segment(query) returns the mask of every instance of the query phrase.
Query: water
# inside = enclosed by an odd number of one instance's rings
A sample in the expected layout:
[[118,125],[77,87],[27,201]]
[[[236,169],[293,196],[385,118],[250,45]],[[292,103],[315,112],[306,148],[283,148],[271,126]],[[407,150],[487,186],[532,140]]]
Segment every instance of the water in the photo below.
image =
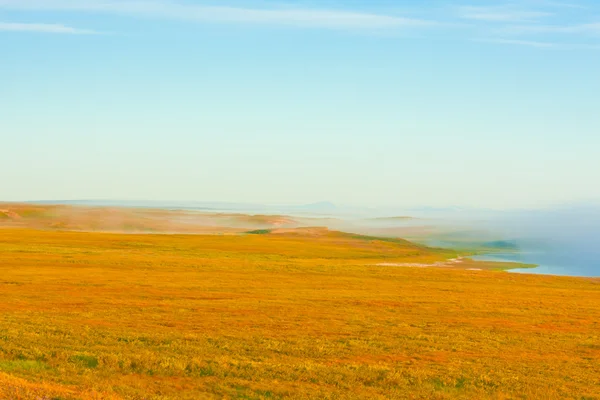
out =
[[595,277],[600,277],[600,266],[594,261],[589,261],[584,258],[578,259],[577,255],[573,254],[568,258],[561,257],[555,259],[551,251],[547,252],[500,253],[471,257],[475,260],[480,261],[512,262],[528,264],[539,265],[535,268],[512,269],[509,272],[517,273],[540,274],[568,276]]
[[532,269],[516,269],[511,272],[592,277],[600,277],[600,205],[589,205],[547,210],[510,212],[498,213],[478,222],[474,226],[496,232],[499,238],[517,243],[518,252],[504,253],[500,249],[497,253],[475,258],[481,260],[514,262],[538,265],[539,267]]
[[520,251],[511,253],[498,253],[473,257],[475,260],[490,261],[513,262],[538,265],[536,268],[518,269],[511,270],[510,272],[589,277],[600,277],[600,248],[596,243],[597,237],[589,238],[584,237],[575,238],[571,241],[557,238],[553,239],[541,238],[536,241],[527,240],[520,243]]

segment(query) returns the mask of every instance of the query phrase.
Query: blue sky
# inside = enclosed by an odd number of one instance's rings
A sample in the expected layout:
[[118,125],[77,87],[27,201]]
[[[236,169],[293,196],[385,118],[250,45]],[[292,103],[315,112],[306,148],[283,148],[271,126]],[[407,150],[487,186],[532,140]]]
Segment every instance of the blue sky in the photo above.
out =
[[92,199],[197,200],[276,203],[299,203],[326,200],[345,204],[379,206],[470,206],[499,208],[538,207],[600,199],[600,158],[596,155],[600,146],[600,4],[595,1],[402,1],[380,0],[317,1],[67,0],[0,0],[0,167],[3,172],[0,200],[63,199]]

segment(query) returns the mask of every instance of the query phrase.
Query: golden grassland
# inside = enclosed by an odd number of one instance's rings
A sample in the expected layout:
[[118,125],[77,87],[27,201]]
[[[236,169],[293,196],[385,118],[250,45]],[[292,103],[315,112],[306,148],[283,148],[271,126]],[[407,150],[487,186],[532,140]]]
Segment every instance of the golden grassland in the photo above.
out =
[[[0,229],[0,399],[279,399],[600,399],[600,280],[526,275],[449,268],[408,268],[377,266],[382,263],[432,263],[458,256],[451,251],[430,249],[400,240],[382,240],[321,230],[282,231],[263,235],[139,235]],[[494,264],[468,262],[466,266],[495,269]]]

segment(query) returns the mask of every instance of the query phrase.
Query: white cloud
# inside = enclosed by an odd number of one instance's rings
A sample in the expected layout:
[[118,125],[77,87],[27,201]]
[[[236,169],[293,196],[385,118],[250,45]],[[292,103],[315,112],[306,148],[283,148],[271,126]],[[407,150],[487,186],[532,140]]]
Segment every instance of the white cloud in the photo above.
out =
[[512,26],[505,29],[505,31],[515,34],[540,33],[553,33],[576,34],[583,34],[600,35],[600,22],[595,23],[583,24],[566,26],[554,25],[542,25],[520,26]]
[[[600,36],[600,23],[578,23],[573,21],[582,21],[586,13],[581,12],[582,6],[569,3],[564,3],[542,0],[525,0],[519,3],[508,3],[501,5],[484,7],[466,6],[456,9],[460,18],[486,23],[474,23],[470,26],[475,27],[476,37],[489,37],[485,39],[476,39],[474,41],[500,44],[524,46],[540,48],[571,49],[595,49],[596,43],[580,44],[566,43],[564,39],[559,40],[556,36],[570,34],[586,42],[585,36]],[[562,25],[558,24],[559,20],[566,21],[572,21],[570,25],[566,24]],[[556,13],[546,12],[549,8],[553,8]],[[564,8],[561,12],[556,11],[557,7]],[[558,22],[552,26],[549,21]],[[566,7],[572,9],[565,12]],[[534,7],[528,9],[524,7]]]
[[553,15],[552,13],[540,11],[529,11],[513,9],[509,7],[482,7],[466,6],[464,7],[460,7],[458,13],[461,18],[471,20],[494,22],[519,22],[536,21],[542,18],[548,17]]
[[589,8],[585,6],[580,4],[574,3],[561,2],[544,0],[532,0],[531,2],[538,5],[548,7],[561,8],[572,9],[576,9],[583,10]]
[[514,45],[531,47],[542,48],[551,48],[559,50],[600,50],[600,45],[587,44],[573,43],[569,43],[547,42],[526,40],[510,39],[477,39],[476,42],[490,43],[495,44]]
[[42,33],[65,34],[97,34],[97,32],[89,30],[83,30],[74,28],[59,24],[28,23],[0,22],[0,31],[19,32],[35,32]]
[[478,39],[477,42],[492,43],[501,44],[516,45],[532,47],[543,48],[549,48],[556,47],[555,43],[535,41],[523,40],[501,39]]
[[336,29],[380,29],[434,26],[433,21],[370,13],[333,10],[279,7],[275,8],[245,8],[237,7],[196,5],[166,0],[142,0],[136,1],[126,0],[120,1],[106,0],[0,0],[0,8],[20,10],[98,12],[144,17],[174,19],[202,22],[219,22],[264,24]]

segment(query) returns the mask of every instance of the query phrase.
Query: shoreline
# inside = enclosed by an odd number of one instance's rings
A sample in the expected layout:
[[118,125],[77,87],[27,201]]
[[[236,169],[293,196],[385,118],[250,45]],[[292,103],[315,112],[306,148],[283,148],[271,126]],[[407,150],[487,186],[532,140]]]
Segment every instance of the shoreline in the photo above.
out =
[[387,267],[399,267],[422,268],[446,268],[473,271],[504,271],[511,272],[511,270],[524,269],[534,269],[539,267],[538,265],[504,261],[498,261],[476,260],[469,256],[460,256],[455,258],[428,264],[424,263],[395,263],[387,262],[375,264],[376,266]]

